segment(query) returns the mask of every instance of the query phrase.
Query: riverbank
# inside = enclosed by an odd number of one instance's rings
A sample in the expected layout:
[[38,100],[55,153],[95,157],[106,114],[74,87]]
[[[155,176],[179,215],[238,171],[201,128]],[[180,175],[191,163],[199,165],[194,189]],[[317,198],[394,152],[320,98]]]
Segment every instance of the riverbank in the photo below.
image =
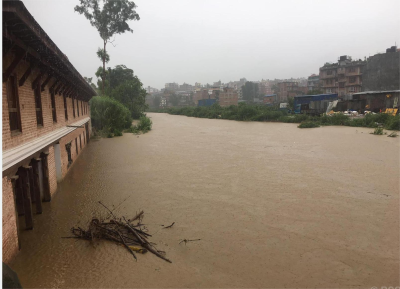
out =
[[[117,287],[176,288],[190,287],[213,288],[273,287],[322,288],[370,288],[374,286],[398,286],[399,282],[399,161],[400,139],[372,136],[369,128],[338,127],[332,126],[300,131],[295,124],[263,122],[241,122],[148,113],[153,122],[153,129],[146,134],[138,136],[128,133],[121,137],[90,142],[60,186],[51,203],[44,203],[43,215],[34,215],[37,222],[34,230],[20,232],[23,249],[10,266],[19,274],[23,288],[113,288]],[[116,205],[130,197],[118,210],[119,214],[130,215],[143,208],[146,213],[146,222],[159,249],[165,251],[173,263],[169,264],[150,254],[138,255],[138,263],[121,247],[103,242],[93,247],[87,242],[60,238],[68,235],[72,226],[86,226],[94,214],[105,212],[97,202]],[[179,245],[180,239],[198,239],[202,241]],[[163,230],[161,226],[173,223],[173,228]]]
[[217,104],[207,107],[175,107],[160,109],[153,109],[152,112],[165,113],[173,115],[183,115],[191,117],[214,119],[222,119],[242,121],[282,122],[285,123],[303,123],[312,124],[306,127],[314,127],[335,125],[340,126],[365,127],[375,128],[382,126],[388,130],[400,130],[400,115],[395,116],[383,113],[375,114],[368,114],[364,116],[355,118],[340,113],[331,115],[315,116],[311,116],[303,114],[289,114],[285,111],[280,110],[274,107],[263,106],[259,105],[250,105],[242,103],[237,106],[222,107]]

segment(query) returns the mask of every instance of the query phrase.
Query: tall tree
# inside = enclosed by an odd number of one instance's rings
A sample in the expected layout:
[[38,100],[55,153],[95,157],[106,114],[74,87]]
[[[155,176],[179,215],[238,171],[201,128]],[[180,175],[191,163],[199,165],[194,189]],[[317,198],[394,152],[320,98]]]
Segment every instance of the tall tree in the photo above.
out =
[[126,80],[118,85],[118,86],[111,90],[110,95],[113,99],[114,98],[126,106],[130,110],[132,118],[136,119],[143,115],[143,113],[147,107],[145,102],[147,93],[139,79],[135,75],[132,79]]
[[[135,10],[136,6],[135,3],[128,0],[80,0],[80,5],[75,6],[74,10],[79,13],[84,15],[89,20],[91,25],[97,29],[103,41],[103,48],[101,52],[103,62],[102,85],[102,92],[104,95],[105,71],[106,56],[107,54],[106,45],[115,34],[121,34],[127,32],[133,32],[126,21],[135,20],[141,20]],[[103,4],[101,8],[101,4]]]
[[259,88],[257,83],[250,82],[246,82],[244,86],[242,86],[242,90],[243,98],[248,101],[254,101],[254,97],[255,98],[259,97]]
[[161,101],[161,97],[158,95],[154,97],[153,101],[153,105],[155,108],[159,108]]

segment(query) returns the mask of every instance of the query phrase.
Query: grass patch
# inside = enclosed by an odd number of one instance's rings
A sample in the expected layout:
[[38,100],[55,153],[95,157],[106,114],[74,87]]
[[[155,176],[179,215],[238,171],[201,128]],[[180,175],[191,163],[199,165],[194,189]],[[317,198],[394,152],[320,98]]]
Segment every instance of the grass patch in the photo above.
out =
[[318,123],[314,121],[305,121],[301,122],[298,126],[298,128],[311,128],[320,127],[319,123]]

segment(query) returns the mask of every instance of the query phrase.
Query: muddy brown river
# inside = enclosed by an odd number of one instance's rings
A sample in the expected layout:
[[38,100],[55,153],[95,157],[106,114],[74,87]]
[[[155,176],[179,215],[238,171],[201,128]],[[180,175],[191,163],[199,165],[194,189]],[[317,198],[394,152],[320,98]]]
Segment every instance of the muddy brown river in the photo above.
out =
[[[101,288],[165,287],[172,288],[195,287],[265,287],[362,288],[399,286],[399,160],[400,138],[370,135],[371,129],[344,127],[328,127],[309,129],[298,129],[295,124],[243,122],[191,118],[164,114],[149,114],[153,121],[153,130],[145,135],[126,134],[122,137],[91,141],[81,156],[77,160],[50,203],[45,203],[43,215],[35,215],[35,230],[21,232],[22,250],[10,265],[19,275],[23,287],[40,288]],[[93,215],[107,215],[97,201],[115,206],[128,197],[118,210],[118,214],[133,215],[142,208],[145,212],[144,220],[160,250],[164,250],[174,263],[170,264],[149,253],[138,256],[137,263],[123,247],[105,241],[94,246],[87,241],[61,238],[69,235],[70,227],[87,225]],[[180,239],[200,239],[200,241],[179,245]],[[176,222],[172,229],[162,229],[162,224],[167,225]]]

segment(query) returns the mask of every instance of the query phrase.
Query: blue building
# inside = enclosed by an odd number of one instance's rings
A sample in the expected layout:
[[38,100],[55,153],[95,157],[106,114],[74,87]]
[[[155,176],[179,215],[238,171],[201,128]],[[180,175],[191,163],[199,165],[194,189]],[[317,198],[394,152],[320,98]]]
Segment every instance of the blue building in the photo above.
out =
[[207,107],[208,106],[212,106],[215,102],[216,104],[216,99],[200,99],[202,100],[198,100],[198,105],[199,107],[203,106]]

